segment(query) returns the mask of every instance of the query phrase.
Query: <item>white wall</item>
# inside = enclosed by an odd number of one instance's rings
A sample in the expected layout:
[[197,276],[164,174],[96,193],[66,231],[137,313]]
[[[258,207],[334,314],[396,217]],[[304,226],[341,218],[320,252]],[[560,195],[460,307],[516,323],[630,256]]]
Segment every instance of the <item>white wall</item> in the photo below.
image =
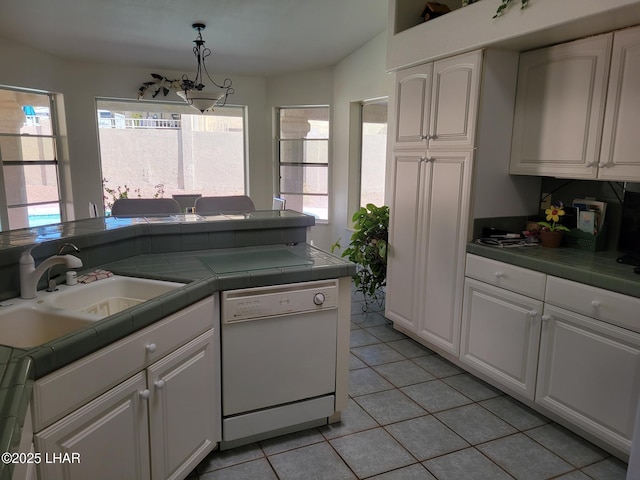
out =
[[[348,190],[358,182],[349,168],[349,107],[351,102],[387,96],[390,86],[389,77],[385,74],[386,36],[384,32],[333,67],[269,78],[230,76],[234,83],[235,94],[230,99],[231,104],[248,105],[248,124],[249,192],[258,208],[270,208],[273,188],[276,181],[273,153],[273,113],[276,106],[326,104],[330,105],[332,113],[331,172],[332,178],[330,206],[331,224],[314,226],[310,237],[318,247],[327,249],[341,235],[345,240],[344,229],[352,213],[348,211]],[[63,113],[66,121],[70,172],[70,212],[75,211],[75,218],[87,217],[89,201],[101,205],[102,190],[97,127],[95,116],[95,97],[135,99],[139,85],[151,78],[149,69],[111,65],[71,62],[0,38],[0,85],[34,89],[62,94],[64,100]],[[158,71],[167,77],[180,76],[182,72]]]
[[359,109],[351,107],[356,102],[389,96],[393,87],[393,76],[385,73],[387,32],[383,32],[334,67],[334,102],[332,119],[333,123],[333,145],[332,200],[331,211],[333,215],[333,223],[318,237],[316,244],[326,250],[340,237],[343,248],[348,244],[351,233],[348,229],[351,225],[351,218],[359,202],[357,198],[357,187],[359,180],[358,158],[354,158],[359,150],[354,143],[360,139],[349,137],[358,135],[359,118],[355,118]]
[[357,158],[353,158],[353,151],[349,135],[355,133],[352,124],[355,112],[350,111],[352,103],[375,98],[388,97],[392,84],[392,77],[385,73],[386,47],[386,32],[383,32],[331,68],[274,77],[267,80],[268,99],[271,128],[273,128],[274,111],[276,107],[319,104],[326,104],[331,106],[330,181],[329,224],[318,224],[311,229],[310,239],[320,248],[327,250],[339,237],[344,248],[348,242],[351,234],[347,229],[355,206],[349,202],[352,193],[357,191],[358,180]]
[[[75,218],[85,218],[88,214],[88,203],[92,202],[102,206],[102,191],[95,101],[97,97],[135,99],[140,84],[151,79],[149,69],[108,65],[71,62],[51,56],[24,46],[0,39],[0,85],[35,89],[62,94],[64,101],[62,106],[68,134],[66,138],[69,158],[71,186],[69,195],[75,210]],[[250,165],[249,192],[259,208],[270,208],[272,195],[271,182],[272,170],[271,166],[270,141],[265,123],[266,79],[259,77],[232,76],[236,93],[230,100],[231,104],[248,105],[248,153]],[[183,72],[161,71],[162,75],[179,77]],[[178,97],[175,102],[182,102]]]

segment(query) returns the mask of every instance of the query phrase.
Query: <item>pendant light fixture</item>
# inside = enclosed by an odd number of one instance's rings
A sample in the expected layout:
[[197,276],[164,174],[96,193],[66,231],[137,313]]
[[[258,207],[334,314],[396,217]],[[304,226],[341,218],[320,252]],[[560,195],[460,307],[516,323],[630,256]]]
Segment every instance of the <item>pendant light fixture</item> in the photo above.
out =
[[[151,74],[155,81],[143,83],[139,90],[138,99],[142,98],[146,93],[151,92],[154,99],[161,91],[166,96],[171,90],[175,90],[177,95],[181,97],[186,103],[202,113],[216,106],[225,106],[228,96],[234,93],[231,80],[227,78],[220,84],[213,80],[206,67],[206,58],[211,55],[211,50],[205,46],[205,42],[202,38],[202,32],[206,27],[204,23],[195,23],[191,26],[198,33],[194,42],[193,52],[197,62],[195,78],[191,80],[185,73],[180,79],[170,80],[158,74]],[[203,84],[204,74],[212,84],[208,86]]]

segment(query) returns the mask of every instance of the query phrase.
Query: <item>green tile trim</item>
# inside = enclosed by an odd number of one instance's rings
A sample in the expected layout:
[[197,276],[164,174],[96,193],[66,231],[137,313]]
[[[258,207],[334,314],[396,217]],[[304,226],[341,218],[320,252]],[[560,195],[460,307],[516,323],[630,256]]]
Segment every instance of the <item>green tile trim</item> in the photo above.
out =
[[614,252],[592,252],[563,247],[551,249],[539,246],[515,248],[501,248],[469,243],[466,249],[467,253],[473,254],[515,265],[592,286],[635,297],[640,299],[640,275],[634,274],[632,266],[617,264],[616,259],[618,254]]
[[53,351],[55,368],[58,369],[69,364],[76,360],[94,352],[98,349],[97,333],[94,328],[89,327],[48,343]]
[[135,331],[132,320],[132,314],[126,310],[96,323],[93,327],[96,333],[97,348],[99,349],[106,346],[129,335]]

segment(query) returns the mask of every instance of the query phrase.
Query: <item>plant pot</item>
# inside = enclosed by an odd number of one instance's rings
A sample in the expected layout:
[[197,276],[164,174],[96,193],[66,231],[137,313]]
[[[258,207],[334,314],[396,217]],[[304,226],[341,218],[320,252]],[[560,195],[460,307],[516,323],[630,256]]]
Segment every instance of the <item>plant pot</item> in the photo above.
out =
[[564,232],[560,231],[543,231],[545,230],[539,232],[539,238],[542,246],[550,248],[555,248],[559,247],[562,241],[563,235]]

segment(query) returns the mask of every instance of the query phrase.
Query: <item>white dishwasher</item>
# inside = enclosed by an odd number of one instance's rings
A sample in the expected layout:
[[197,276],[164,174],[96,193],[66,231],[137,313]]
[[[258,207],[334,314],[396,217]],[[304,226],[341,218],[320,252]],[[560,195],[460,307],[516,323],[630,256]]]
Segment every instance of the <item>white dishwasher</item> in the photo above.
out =
[[289,428],[305,428],[309,422],[319,421],[323,423],[335,412],[335,392],[338,308],[338,280],[327,280],[227,291],[222,293],[221,316],[223,442],[222,449],[241,444],[240,439],[251,441],[272,436]]

